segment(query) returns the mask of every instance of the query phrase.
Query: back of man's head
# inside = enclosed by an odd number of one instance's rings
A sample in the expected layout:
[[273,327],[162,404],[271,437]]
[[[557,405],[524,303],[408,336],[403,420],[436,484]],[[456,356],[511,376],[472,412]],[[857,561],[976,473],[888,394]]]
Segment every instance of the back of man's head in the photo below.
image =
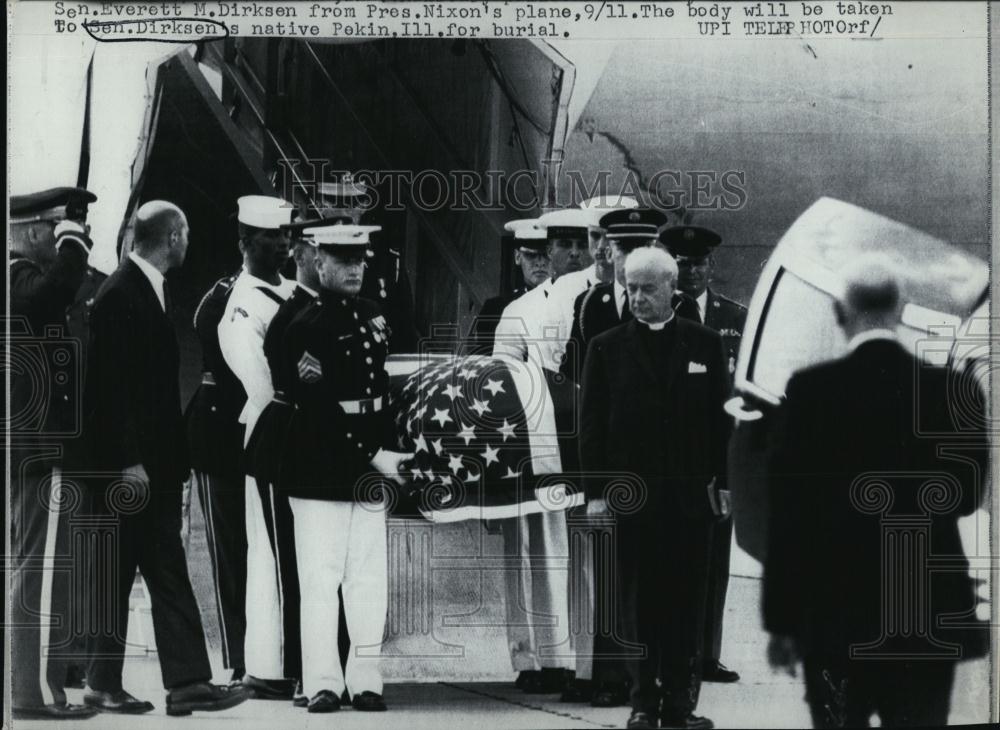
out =
[[138,209],[134,226],[134,237],[135,247],[140,253],[153,251],[166,246],[171,233],[184,226],[185,218],[181,209],[172,203],[160,200],[154,200],[144,204]]
[[880,328],[895,329],[899,322],[903,303],[897,273],[898,269],[888,257],[882,254],[868,254],[855,260],[842,273],[844,283],[843,290],[837,302],[838,321],[850,336],[866,329]]

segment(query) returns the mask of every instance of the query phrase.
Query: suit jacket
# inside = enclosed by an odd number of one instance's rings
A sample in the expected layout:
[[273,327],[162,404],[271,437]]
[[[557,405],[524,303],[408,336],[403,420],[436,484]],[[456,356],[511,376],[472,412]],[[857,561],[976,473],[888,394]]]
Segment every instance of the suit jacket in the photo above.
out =
[[[914,628],[920,625],[915,610],[927,610],[930,633],[945,641],[960,640],[955,632],[933,626],[937,614],[973,609],[974,598],[957,526],[957,517],[972,513],[980,502],[987,443],[979,428],[959,435],[952,423],[949,403],[955,403],[946,370],[921,364],[893,340],[878,339],[862,343],[850,356],[801,371],[789,380],[773,447],[768,538],[763,601],[765,627],[773,633],[795,636],[807,653],[846,655],[847,646],[879,641],[885,627],[882,610],[890,611],[901,635],[904,628],[897,611],[905,611]],[[950,570],[931,573],[926,603],[912,595],[882,597],[887,589],[882,571],[896,571],[897,580],[923,578],[910,584],[915,590],[927,585],[925,568],[907,566],[907,544],[887,542],[889,520],[906,515],[925,521],[923,527],[914,526],[910,535],[924,533],[928,542],[921,548],[929,555],[950,557]],[[943,444],[956,439],[972,462],[942,458],[937,452]],[[896,636],[892,639],[895,650],[929,650],[919,637]],[[945,489],[920,492],[937,480]]]
[[[729,387],[720,335],[703,326],[675,316],[674,342],[665,371],[658,372],[640,336],[641,323],[633,320],[606,331],[592,340],[586,356],[582,390],[580,454],[584,473],[611,472],[634,474],[644,481],[648,496],[642,511],[653,518],[685,516],[691,519],[709,519],[713,514],[707,486],[715,479],[715,489],[724,488],[729,420],[722,409]],[[607,480],[591,479],[586,487],[590,498],[602,496]]]
[[97,296],[91,313],[87,371],[84,398],[83,443],[86,449],[85,460],[91,469],[103,471],[119,470],[142,463],[152,482],[176,487],[187,478],[189,471],[187,447],[179,393],[179,360],[178,347],[172,323],[162,308],[150,282],[135,263],[127,259],[104,283]]
[[735,373],[735,366],[739,351],[740,343],[745,326],[748,309],[741,304],[722,295],[708,287],[704,324],[722,335],[727,354],[727,363],[730,374]]

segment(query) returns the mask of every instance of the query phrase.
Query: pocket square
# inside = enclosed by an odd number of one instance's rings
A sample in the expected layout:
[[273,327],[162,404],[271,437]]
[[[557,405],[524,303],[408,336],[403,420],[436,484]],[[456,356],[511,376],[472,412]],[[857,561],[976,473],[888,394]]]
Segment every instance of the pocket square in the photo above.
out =
[[695,362],[689,362],[688,373],[706,373],[707,369],[705,365],[701,363]]

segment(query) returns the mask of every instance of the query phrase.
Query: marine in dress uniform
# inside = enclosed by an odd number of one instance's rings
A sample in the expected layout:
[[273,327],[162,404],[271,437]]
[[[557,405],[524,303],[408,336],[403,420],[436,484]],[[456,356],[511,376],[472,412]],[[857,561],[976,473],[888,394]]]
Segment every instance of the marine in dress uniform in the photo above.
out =
[[[288,255],[288,235],[281,228],[291,222],[293,207],[286,200],[265,196],[243,196],[239,201],[240,244],[244,255],[244,270],[233,285],[218,331],[220,349],[227,364],[242,384],[247,397],[238,420],[245,426],[244,447],[253,437],[259,416],[274,397],[272,377],[264,350],[264,341],[267,328],[279,307],[292,293],[296,283],[278,274]],[[300,636],[285,633],[281,548],[293,541],[291,515],[286,504],[274,498],[274,486],[248,475],[245,482],[247,544],[247,595],[254,598],[247,602],[244,653],[246,672],[244,683],[261,699],[291,699],[301,669]]]
[[494,337],[497,326],[507,305],[549,278],[551,274],[548,255],[548,246],[544,231],[535,226],[537,219],[518,219],[506,223],[504,229],[514,234],[514,262],[520,273],[521,284],[508,293],[499,295],[486,300],[470,329],[464,350],[467,355],[490,355],[494,347]]
[[[628,495],[621,503],[635,506],[616,514],[616,557],[624,638],[646,650],[626,663],[631,679],[631,728],[679,727],[709,728],[712,721],[694,715],[700,688],[700,653],[707,585],[710,527],[716,513],[716,491],[724,487],[729,422],[722,408],[729,388],[721,337],[707,328],[675,315],[670,304],[677,268],[670,255],[660,249],[643,247],[630,254],[626,262],[626,281],[634,320],[608,330],[591,340],[585,362],[581,416],[581,462],[586,473],[628,473],[641,479],[642,490]],[[587,481],[589,511],[602,514],[613,501],[614,480],[593,478]]]
[[[358,297],[371,226],[341,225],[311,229],[311,240],[318,246],[317,265],[321,287],[319,298],[308,304],[289,324],[282,339],[280,372],[288,374],[290,396],[297,409],[281,469],[280,490],[287,495],[294,515],[299,577],[302,592],[303,690],[309,698],[308,712],[320,713],[338,710],[345,688],[356,710],[375,711],[386,710],[379,661],[387,609],[386,496],[382,491],[387,478],[399,482],[403,461],[413,456],[392,451],[396,438],[394,424],[388,410],[388,377],[384,365],[392,332],[376,303]],[[338,655],[338,589],[342,587],[346,619],[355,645],[343,672]]]
[[[726,349],[728,371],[731,383],[747,314],[746,307],[714,291],[707,285],[711,278],[713,263],[712,251],[723,242],[717,233],[707,228],[687,225],[668,228],[661,233],[661,240],[676,259],[679,267],[678,290],[682,296],[675,303],[675,309],[679,315],[695,320],[720,333]],[[721,652],[726,596],[729,581],[733,520],[728,514],[725,519],[713,525],[704,655],[705,665],[703,675],[705,681],[726,683],[739,681],[739,674],[727,668],[721,661]],[[722,497],[728,501],[728,494]]]
[[136,212],[134,249],[102,286],[92,308],[81,441],[86,448],[88,524],[92,530],[83,543],[90,555],[93,629],[87,640],[90,658],[84,702],[104,712],[134,714],[152,711],[153,704],[136,699],[123,688],[123,671],[130,597],[137,568],[141,572],[150,596],[154,629],[168,715],[190,715],[193,711],[226,709],[248,699],[244,688],[214,685],[199,611],[191,585],[181,537],[183,485],[190,473],[179,390],[179,352],[170,312],[169,290],[163,274],[182,265],[188,247],[188,225],[182,210],[165,201],[149,201]]
[[246,395],[242,385],[226,363],[219,346],[218,327],[234,285],[239,276],[238,272],[216,281],[202,298],[194,314],[194,328],[202,349],[202,380],[189,405],[185,415],[193,476],[204,516],[220,628],[224,667],[232,670],[232,681],[240,680],[245,674],[244,647],[246,624],[246,596],[247,552],[245,478],[243,463],[244,426],[238,420]]
[[[570,341],[562,372],[576,382],[580,381],[588,342],[606,330],[632,319],[625,288],[624,262],[628,254],[636,248],[657,243],[659,230],[668,220],[662,212],[650,208],[627,204],[630,199],[624,199],[626,204],[603,214],[599,222],[607,240],[613,271],[613,282],[597,284],[576,297]],[[616,603],[620,598],[615,571],[607,567],[614,564],[613,555],[601,554],[596,549],[592,552],[593,616],[593,639],[592,682],[573,698],[577,701],[589,701],[595,707],[610,707],[622,705],[628,701],[629,677],[623,660],[631,651],[624,641],[617,620],[620,610]],[[589,529],[596,535],[589,544],[609,545],[610,541],[601,537],[608,528],[597,520],[590,520]]]
[[[500,521],[506,556],[517,568],[506,573],[507,632],[513,668],[520,673],[516,684],[528,693],[562,693],[574,678],[575,661],[574,638],[570,630],[569,581],[569,535],[565,511],[544,511]],[[557,330],[548,320],[546,302],[558,277],[585,269],[590,264],[589,239],[597,217],[593,211],[566,209],[546,213],[532,226],[545,231],[553,276],[507,306],[497,327],[493,356],[537,363],[549,383],[559,378],[558,369],[562,358],[561,343]]]
[[[413,293],[404,262],[402,247],[386,242],[373,242],[369,249],[361,296],[378,302],[389,325],[395,334],[391,348],[391,353],[412,353],[417,351],[419,335],[414,318]],[[364,183],[354,181],[351,175],[347,173],[340,182],[324,182],[317,185],[321,200],[320,217],[335,223],[338,219],[351,224],[359,224],[368,207],[368,189]]]
[[65,187],[10,197],[10,318],[7,323],[12,364],[22,357],[37,358],[47,368],[38,373],[12,366],[10,386],[10,526],[11,548],[9,629],[11,640],[13,718],[79,719],[97,714],[92,708],[68,704],[63,687],[67,674],[66,654],[73,638],[67,632],[72,627],[69,571],[53,568],[69,558],[69,509],[76,503],[70,490],[61,495],[64,448],[79,429],[78,416],[82,386],[78,344],[67,339],[66,315],[84,278],[92,244],[85,224],[87,205],[97,198],[86,189]]

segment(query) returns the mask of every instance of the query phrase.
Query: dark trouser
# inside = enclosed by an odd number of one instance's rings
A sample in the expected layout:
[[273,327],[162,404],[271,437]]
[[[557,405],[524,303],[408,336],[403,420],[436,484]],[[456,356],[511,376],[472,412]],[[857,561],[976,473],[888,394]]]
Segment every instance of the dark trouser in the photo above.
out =
[[94,483],[89,502],[92,519],[89,545],[91,569],[91,635],[88,645],[91,661],[87,673],[88,685],[94,690],[111,691],[121,689],[130,595],[138,567],[150,593],[154,631],[164,687],[170,689],[194,682],[210,680],[212,675],[198,608],[191,585],[181,538],[181,485],[158,482],[154,477],[149,486],[147,501],[135,500],[120,486]]
[[213,475],[195,471],[194,477],[205,520],[206,534],[215,588],[216,609],[219,618],[224,666],[230,669],[244,669],[244,640],[246,629],[246,613],[247,551],[245,478],[243,474]]
[[815,657],[804,660],[807,699],[815,728],[869,727],[871,714],[878,713],[882,727],[941,727],[947,724],[955,666],[953,661],[929,660],[847,660],[831,661]]
[[594,630],[592,679],[595,687],[613,689],[626,687],[630,680],[626,659],[637,657],[642,649],[636,645],[630,645],[624,637],[622,619],[622,583],[617,564],[617,543],[613,518],[592,521],[594,532]]
[[716,522],[711,527],[711,539],[704,644],[704,662],[716,662],[720,660],[726,597],[730,574],[730,564],[733,522],[730,518],[722,522]]
[[258,480],[257,484],[264,510],[264,519],[278,575],[279,587],[278,593],[282,617],[283,635],[283,653],[284,677],[302,679],[302,654],[300,612],[300,594],[294,535],[294,519],[287,497],[272,486]]
[[[663,703],[662,716],[666,718],[684,717],[696,708],[700,690],[702,666],[701,655],[708,573],[710,522],[694,519],[649,507],[639,516],[620,519],[617,528],[619,555],[618,565],[622,586],[623,630],[625,638],[646,648],[646,657],[626,661],[631,680],[631,703],[634,710],[657,714],[661,695]],[[655,684],[658,676],[663,690]]]
[[73,626],[78,624],[79,602],[73,600],[70,591],[73,560],[69,545],[69,519],[81,504],[82,490],[74,484],[62,484],[64,490],[52,489],[60,483],[59,461],[55,458],[58,448],[33,450],[11,449],[11,609],[8,627],[11,635],[12,695],[14,708],[28,708],[65,701],[64,686],[67,662],[74,658]]

